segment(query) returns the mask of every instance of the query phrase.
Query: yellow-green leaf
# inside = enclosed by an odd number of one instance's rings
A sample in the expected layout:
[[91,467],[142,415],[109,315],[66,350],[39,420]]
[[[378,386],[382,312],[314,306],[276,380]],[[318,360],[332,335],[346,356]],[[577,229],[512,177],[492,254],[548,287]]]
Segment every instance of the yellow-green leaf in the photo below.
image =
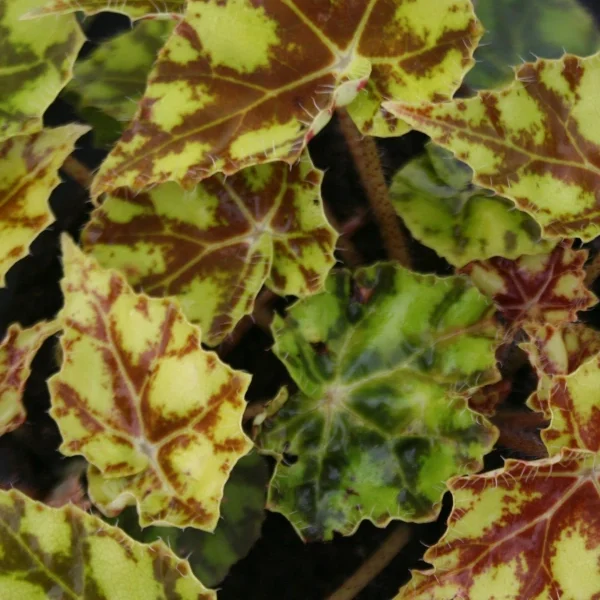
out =
[[117,272],[102,269],[92,257],[86,256],[65,237],[63,248],[65,276],[62,282],[65,304],[59,316],[64,328],[61,344],[64,356],[62,370],[50,379],[51,415],[57,422],[63,438],[61,450],[66,455],[82,454],[109,481],[121,482],[123,493],[138,504],[141,525],[164,524],[213,530],[219,518],[219,507],[225,483],[236,461],[250,450],[252,444],[242,431],[241,420],[245,406],[244,397],[250,378],[247,374],[233,370],[220,361],[216,355],[201,348],[199,329],[187,322],[178,306],[172,301],[135,294]]
[[0,436],[15,429],[24,422],[26,415],[22,400],[26,383],[31,371],[31,364],[35,355],[45,340],[50,336],[58,332],[60,327],[57,321],[49,322],[44,321],[23,330],[18,324],[11,325],[0,345]]
[[231,174],[246,166],[278,160],[295,162],[307,142],[328,122],[335,106],[350,105],[350,112],[364,131],[390,135],[404,133],[407,128],[381,109],[382,98],[402,98],[412,102],[451,96],[472,61],[471,55],[481,33],[469,0],[368,0],[357,2],[298,0],[264,0],[259,3],[248,0],[189,0],[185,17],[161,51],[132,124],[102,166],[93,186],[94,195],[121,187],[143,188],[172,179],[190,188],[195,182],[218,172]]
[[147,20],[134,25],[133,29],[108,40],[82,61],[77,63],[74,70],[74,76],[66,91],[77,94],[79,108],[94,107],[118,121],[129,122],[134,115],[138,101],[143,94],[146,84],[146,79],[159,50],[174,27],[173,21],[161,20]]
[[28,10],[38,8],[45,0],[1,0],[0,5],[0,141],[15,135],[34,133],[42,128],[42,115],[71,77],[73,65],[85,38],[73,15],[56,17],[48,21],[32,21],[20,19]]
[[330,274],[324,292],[297,302],[288,311],[286,318],[276,317],[273,323],[275,351],[300,389],[265,421],[257,444],[278,459],[269,490],[268,507],[285,515],[304,539],[331,539],[335,530],[350,536],[365,518],[382,527],[394,519],[422,522],[436,519],[447,478],[481,469],[483,455],[492,448],[498,432],[483,418],[468,409],[465,397],[477,388],[497,380],[495,351],[501,340],[491,304],[463,277],[440,278],[415,274],[389,262],[358,270],[353,278],[345,271]]
[[46,129],[34,134],[13,137],[0,143],[0,286],[4,286],[6,274],[12,265],[27,255],[30,244],[54,219],[47,201],[51,192],[60,182],[57,172],[67,156],[71,153],[78,138],[89,129],[80,125],[67,125],[53,129]]
[[393,177],[389,192],[394,208],[414,236],[453,265],[460,267],[473,260],[480,260],[498,256],[509,258],[516,258],[521,255],[548,252],[552,247],[551,243],[541,240],[540,226],[528,214],[515,209],[513,202],[494,194],[471,183],[472,171],[447,151],[434,144],[427,144],[427,153],[412,160],[402,167]]
[[87,15],[93,15],[105,11],[120,13],[134,19],[154,17],[167,18],[178,18],[184,11],[186,0],[38,0],[37,4],[42,5],[30,12],[27,16],[31,18],[46,15],[67,14],[82,11]]
[[549,600],[553,598],[567,600],[589,600],[600,597],[600,469],[596,455],[591,452],[565,450],[558,456],[533,462],[507,460],[503,469],[475,476],[456,478],[449,483],[454,499],[454,507],[449,519],[447,532],[439,542],[425,553],[424,560],[434,565],[432,570],[413,573],[413,578],[400,592],[394,600]]
[[318,291],[335,260],[333,254],[338,235],[326,221],[320,195],[322,173],[314,168],[306,155],[301,162],[292,167],[282,162],[247,168],[228,178],[218,175],[203,181],[193,191],[185,192],[176,182],[162,184],[149,192],[140,194],[124,191],[108,196],[100,208],[95,211],[83,235],[84,245],[104,266],[117,268],[126,274],[129,282],[153,296],[174,295],[178,298],[187,317],[200,325],[207,345],[218,345],[244,315],[251,312],[255,299],[264,283],[277,294],[303,296]]
[[597,115],[597,99],[600,94],[600,53],[588,58],[566,55],[559,60],[542,60],[522,65],[516,72],[516,81],[509,87],[500,91],[481,92],[476,97],[435,104],[385,103],[386,108],[415,128],[431,136],[435,142],[450,150],[474,170],[474,182],[514,201],[518,207],[532,215],[542,227],[544,238],[578,237],[588,241],[600,235],[600,205],[598,193],[600,186],[600,127]]
[[33,501],[16,490],[0,491],[0,597],[4,600],[90,600],[98,598],[116,600],[216,600],[216,593],[204,587],[193,575],[187,561],[179,559],[161,542],[142,544],[132,540],[119,529],[110,525],[70,504],[58,509]]

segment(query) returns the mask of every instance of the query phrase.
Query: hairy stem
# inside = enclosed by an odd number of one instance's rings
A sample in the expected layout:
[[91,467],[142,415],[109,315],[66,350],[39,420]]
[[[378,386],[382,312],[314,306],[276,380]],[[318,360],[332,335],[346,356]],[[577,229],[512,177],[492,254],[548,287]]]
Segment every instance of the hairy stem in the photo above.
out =
[[403,548],[407,544],[410,539],[410,526],[400,523],[384,541],[380,547],[331,595],[326,600],[351,600],[363,590],[391,561]]
[[389,198],[388,191],[375,141],[372,137],[361,135],[346,110],[338,109],[337,114],[341,131],[346,141],[349,150],[352,156],[363,187],[370,203],[381,231],[385,246],[389,257],[404,266],[410,266],[410,261],[407,242],[399,223],[398,217]]

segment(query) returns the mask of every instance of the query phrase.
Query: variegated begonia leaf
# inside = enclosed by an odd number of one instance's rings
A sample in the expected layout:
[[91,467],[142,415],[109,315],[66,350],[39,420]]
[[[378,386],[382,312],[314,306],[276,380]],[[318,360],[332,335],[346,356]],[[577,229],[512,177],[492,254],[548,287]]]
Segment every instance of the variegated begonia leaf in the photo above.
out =
[[52,129],[46,129],[33,134],[13,137],[0,143],[0,286],[4,286],[6,273],[19,260],[27,255],[30,244],[54,219],[48,203],[51,192],[60,182],[58,171],[64,161],[71,153],[78,138],[88,131],[88,127],[72,124]]
[[538,377],[538,383],[536,391],[529,397],[527,404],[531,409],[543,413],[549,420],[552,415],[548,405],[548,395],[553,383],[553,378],[557,375],[566,375],[573,372],[588,359],[600,352],[600,332],[580,323],[568,323],[558,327],[548,324],[541,326],[526,326],[525,330],[530,340],[521,344],[521,348],[526,351],[529,360],[535,369]]
[[135,114],[138,100],[142,97],[146,84],[146,79],[159,50],[174,27],[174,22],[166,20],[147,20],[136,24],[133,28],[105,42],[86,58],[75,65],[74,76],[66,90],[77,95],[79,108],[93,107],[120,122],[129,122]]
[[24,13],[42,4],[46,0],[3,0],[0,4],[0,141],[16,135],[31,134],[41,129],[43,114],[72,76],[72,67],[85,38],[73,15],[56,17],[50,22],[29,21],[21,19]]
[[462,271],[468,274],[477,287],[486,295],[492,298],[501,312],[507,320],[519,325],[525,322],[558,324],[577,320],[577,312],[588,309],[597,302],[596,296],[586,288],[584,283],[585,273],[583,266],[587,257],[587,250],[574,250],[567,244],[561,244],[548,254],[522,256],[516,260],[497,258],[469,263]]
[[[216,586],[224,579],[232,565],[245,556],[260,536],[261,529],[265,516],[265,501],[269,472],[265,459],[254,452],[243,457],[235,466],[225,486],[220,520],[214,533],[203,532],[193,528],[183,530],[167,527],[156,527],[140,528],[134,508],[127,508],[111,521],[135,539],[147,543],[161,539],[180,557],[186,557],[195,575],[208,586]],[[89,490],[93,499],[97,491],[100,498],[104,495],[101,487],[106,487],[107,480],[103,480],[94,467],[89,470],[91,477]]]
[[466,75],[465,82],[468,86],[478,89],[498,87],[511,81],[514,74],[513,67],[533,58],[559,59],[566,51],[580,57],[592,54],[600,49],[600,34],[592,14],[578,0],[529,0],[525,3],[521,0],[474,0],[477,17],[482,23],[485,29],[485,34],[475,54],[476,66]]
[[187,192],[174,182],[163,184],[146,193],[135,193],[125,190],[109,195],[93,215],[83,234],[84,247],[95,255],[103,266],[118,268],[125,273],[130,283],[151,295],[177,295],[187,317],[200,325],[207,345],[216,345],[228,334],[242,317],[252,311],[255,299],[264,283],[277,294],[304,296],[320,289],[329,270],[335,262],[333,254],[338,235],[326,220],[320,195],[322,173],[314,168],[307,154],[304,160],[292,167],[282,162],[250,167],[228,178],[216,175],[199,183],[193,191]]
[[474,170],[474,182],[514,201],[518,207],[532,215],[542,227],[543,236],[551,238],[578,237],[588,242],[600,234],[600,130],[598,124],[596,99],[600,94],[600,53],[588,58],[565,55],[561,60],[543,60],[522,65],[516,72],[516,81],[509,87],[500,91],[481,92],[476,97],[433,104],[386,103],[385,107],[417,129],[431,136],[435,142],[450,150]]
[[[274,317],[275,354],[284,362],[299,389],[274,416],[266,419],[257,445],[278,459],[268,496],[268,508],[286,515],[303,539],[330,539],[336,530],[349,536],[365,518],[382,527],[393,519],[421,522],[436,519],[448,477],[481,469],[483,455],[492,448],[498,433],[487,421],[467,408],[465,396],[476,388],[497,380],[494,352],[501,339],[490,302],[462,277],[438,278],[431,275],[418,275],[389,262],[357,270],[353,280],[347,271],[336,272],[328,278],[324,292],[293,304],[285,318]],[[288,464],[287,454],[297,459]]]
[[216,600],[216,593],[204,587],[193,575],[187,561],[177,558],[165,544],[158,541],[148,545],[133,541],[122,531],[70,504],[55,509],[34,501],[16,490],[9,491],[0,491],[0,597],[7,600],[45,600],[50,598],[76,600],[108,599],[115,600]]
[[309,140],[328,122],[335,106],[349,105],[349,111],[364,133],[399,135],[408,127],[381,109],[382,99],[400,98],[412,102],[451,97],[472,62],[472,53],[481,33],[470,0],[366,0],[358,2],[339,2],[335,0],[264,0],[259,3],[248,0],[189,0],[184,18],[161,51],[135,118],[102,166],[92,188],[93,196],[122,187],[140,189],[172,179],[187,187],[217,172],[231,174],[246,166],[278,160],[294,163]]
[[568,600],[589,600],[600,597],[600,469],[597,456],[587,451],[564,450],[561,454],[552,458],[531,462],[507,460],[503,469],[479,475],[457,478],[449,483],[455,501],[447,531],[438,544],[426,551],[424,560],[434,565],[432,570],[413,573],[413,578],[400,592],[394,600],[547,600],[554,598]]
[[0,345],[0,436],[15,429],[25,421],[26,413],[22,401],[26,383],[31,371],[31,364],[36,354],[46,339],[60,330],[60,326],[57,321],[48,322],[42,321],[31,327],[23,329],[17,324],[11,325]]
[[469,407],[474,411],[480,414],[490,417],[495,415],[497,411],[497,407],[504,402],[512,391],[512,381],[505,379],[500,381],[483,387],[477,390],[469,399]]
[[126,480],[123,492],[137,502],[141,525],[158,524],[190,526],[212,531],[217,524],[223,488],[233,466],[253,446],[241,429],[245,390],[249,383],[250,375],[235,371],[220,361],[216,355],[201,348],[199,329],[186,321],[178,305],[172,301],[135,294],[117,272],[102,269],[92,257],[86,256],[66,237],[63,243],[64,277],[62,284],[65,301],[59,317],[64,327],[61,345],[64,356],[61,371],[49,380],[52,407],[50,413],[57,423],[63,438],[60,450],[68,456],[81,454],[109,480]]
[[82,11],[87,15],[94,15],[101,12],[107,11],[124,14],[132,19],[149,18],[180,18],[185,8],[186,0],[37,0],[38,7],[27,15],[31,18],[46,15],[60,15]]
[[433,249],[451,264],[460,267],[471,261],[499,256],[516,259],[519,255],[546,252],[553,246],[541,240],[540,227],[528,214],[515,209],[513,202],[498,196],[471,183],[472,173],[468,167],[453,157],[451,153],[433,144],[428,144],[427,153],[408,162],[393,177],[389,192],[394,207],[415,238]]

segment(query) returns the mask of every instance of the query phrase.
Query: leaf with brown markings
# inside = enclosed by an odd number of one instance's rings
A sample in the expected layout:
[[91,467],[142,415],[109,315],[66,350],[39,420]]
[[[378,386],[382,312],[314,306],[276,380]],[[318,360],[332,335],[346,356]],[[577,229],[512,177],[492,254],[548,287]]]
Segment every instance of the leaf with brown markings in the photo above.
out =
[[47,15],[60,15],[82,11],[87,15],[94,15],[106,11],[121,13],[133,19],[138,19],[151,17],[178,18],[185,9],[186,0],[43,0],[43,5],[29,13],[27,17],[35,17]]
[[201,348],[199,329],[187,322],[178,306],[172,301],[135,294],[118,273],[102,269],[93,258],[86,256],[66,237],[63,244],[65,276],[61,285],[66,301],[59,316],[64,328],[61,344],[64,356],[62,370],[50,379],[51,415],[56,421],[63,437],[61,451],[68,456],[82,454],[109,481],[121,482],[123,493],[138,504],[141,525],[158,524],[190,526],[212,531],[218,520],[223,488],[231,470],[239,458],[248,452],[252,445],[241,429],[241,418],[245,407],[244,396],[250,377],[221,363],[217,356]]

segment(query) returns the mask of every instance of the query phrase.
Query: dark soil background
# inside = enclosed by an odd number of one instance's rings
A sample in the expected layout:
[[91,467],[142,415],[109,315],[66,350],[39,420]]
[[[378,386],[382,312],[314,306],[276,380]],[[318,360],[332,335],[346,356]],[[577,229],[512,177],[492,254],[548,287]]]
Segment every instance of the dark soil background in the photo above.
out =
[[[352,538],[336,537],[332,542],[303,544],[284,516],[268,512],[260,538],[247,557],[235,565],[221,587],[219,600],[280,600],[319,600],[331,593],[380,545],[393,526],[383,530],[364,522]],[[66,178],[53,194],[50,201],[57,222],[32,243],[31,255],[14,266],[8,274],[6,288],[0,289],[0,337],[14,321],[26,326],[46,318],[53,318],[63,304],[59,284],[62,274],[58,245],[59,234],[66,232],[77,238],[91,210],[86,191]],[[24,397],[29,419],[16,431],[0,437],[0,486],[19,488],[37,499],[44,499],[63,478],[68,461],[56,451],[61,439],[56,427],[47,413],[50,404],[45,380],[58,369],[54,354],[54,340],[49,340],[36,357]],[[368,221],[351,239],[367,263],[385,258],[385,251],[335,119],[310,144],[311,155],[317,166],[326,171],[322,197],[341,223],[364,210]],[[409,579],[409,569],[427,566],[420,560],[426,548],[436,542],[442,534],[451,503],[447,493],[441,517],[434,524],[412,525],[412,540],[381,574],[357,598],[361,600],[387,600]],[[271,339],[255,326],[227,358],[229,363],[254,375],[249,401],[270,398],[287,379],[286,371],[270,350]],[[411,133],[401,138],[378,141],[385,172],[389,176],[408,160],[422,151],[426,138],[418,133]],[[128,19],[112,14],[102,14],[94,19],[85,31],[90,41],[82,51],[86,54],[99,42],[130,26]],[[444,274],[450,272],[449,266],[432,251],[413,241],[411,251],[415,270]],[[70,106],[60,98],[47,112],[46,124],[52,126],[78,120]],[[105,153],[92,147],[92,139],[89,133],[80,142],[76,157],[92,168],[98,167]],[[535,385],[535,380],[526,369],[516,375],[517,387],[509,401],[516,405],[521,404]],[[486,469],[501,466],[503,457],[519,457],[514,451],[501,447],[486,458]],[[593,11],[600,24],[600,0],[580,0]],[[587,313],[586,320],[600,328],[600,309]]]

